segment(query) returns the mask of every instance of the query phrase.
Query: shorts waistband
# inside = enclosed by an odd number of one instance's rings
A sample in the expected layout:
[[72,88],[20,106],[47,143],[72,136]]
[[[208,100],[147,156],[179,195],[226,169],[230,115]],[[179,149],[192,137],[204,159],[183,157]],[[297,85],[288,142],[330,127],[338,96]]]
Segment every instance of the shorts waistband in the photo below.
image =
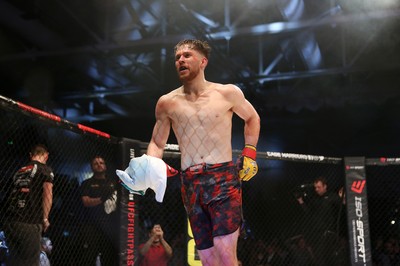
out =
[[202,163],[193,165],[189,167],[182,171],[183,175],[184,173],[188,173],[197,174],[202,173],[212,169],[228,166],[232,166],[234,165],[233,161],[229,161],[229,162],[218,163],[214,164]]

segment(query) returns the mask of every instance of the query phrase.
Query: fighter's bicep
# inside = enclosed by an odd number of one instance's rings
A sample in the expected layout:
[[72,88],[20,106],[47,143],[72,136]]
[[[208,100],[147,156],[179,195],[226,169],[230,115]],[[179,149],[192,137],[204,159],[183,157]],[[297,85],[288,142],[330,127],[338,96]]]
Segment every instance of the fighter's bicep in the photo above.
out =
[[251,104],[245,97],[242,91],[236,86],[234,86],[234,90],[233,88],[231,95],[230,93],[230,100],[232,104],[232,111],[237,115],[244,120],[246,120],[252,117],[256,112],[254,108]]
[[171,125],[170,121],[168,117],[166,117],[162,119],[157,119],[153,130],[152,140],[157,146],[162,147],[166,142],[168,138],[170,131]]
[[244,104],[241,105],[234,108],[234,113],[238,115],[241,119],[245,120],[245,121],[258,115],[257,114],[257,113],[253,106],[246,100]]

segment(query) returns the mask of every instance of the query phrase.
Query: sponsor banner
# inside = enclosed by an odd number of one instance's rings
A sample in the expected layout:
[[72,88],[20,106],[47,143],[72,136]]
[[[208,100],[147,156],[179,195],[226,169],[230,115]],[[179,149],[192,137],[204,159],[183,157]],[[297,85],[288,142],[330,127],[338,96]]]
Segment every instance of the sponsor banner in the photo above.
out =
[[179,145],[177,144],[166,144],[164,150],[165,151],[175,151],[179,152],[180,151],[179,149]]
[[365,157],[347,157],[344,159],[346,182],[346,195],[347,215],[350,255],[351,265],[355,266],[362,265],[368,266],[372,264],[371,254],[370,235],[368,216],[367,191],[365,168]]
[[323,163],[321,162],[328,163],[338,163],[343,162],[341,158],[328,157],[316,155],[302,154],[289,153],[273,152],[268,152],[268,151],[264,153],[263,152],[259,152],[257,153],[259,158],[261,157],[265,157],[267,159],[277,159],[282,160],[299,161],[316,162]]
[[[136,210],[135,196],[126,189],[121,186],[119,203],[120,209],[120,239],[119,265],[134,265],[138,257],[136,244],[139,239],[137,218],[138,214]],[[125,170],[132,158],[140,156],[140,143],[136,141],[124,138],[120,142],[120,156],[118,169]]]
[[366,159],[366,165],[378,165],[382,166],[389,165],[399,165],[400,163],[400,158],[391,158],[381,157],[379,158],[372,158]]
[[[329,157],[318,155],[302,154],[290,153],[272,152],[266,151],[268,152],[257,152],[257,157],[262,158],[276,160],[298,161],[307,162],[328,163],[337,164],[342,163],[343,159],[334,157]],[[180,155],[179,145],[175,144],[166,144],[164,149],[164,153],[170,156],[174,154]],[[242,150],[233,150],[232,153],[235,156],[239,156],[242,152]]]

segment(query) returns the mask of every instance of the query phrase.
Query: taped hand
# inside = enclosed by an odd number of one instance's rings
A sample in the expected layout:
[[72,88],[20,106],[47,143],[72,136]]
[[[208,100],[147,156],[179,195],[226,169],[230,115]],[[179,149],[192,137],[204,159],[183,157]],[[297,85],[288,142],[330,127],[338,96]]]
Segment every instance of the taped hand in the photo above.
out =
[[246,181],[250,180],[251,178],[257,174],[258,170],[258,166],[256,161],[256,149],[253,145],[246,144],[243,150],[241,155],[238,160],[237,164],[239,171],[239,176],[241,180]]

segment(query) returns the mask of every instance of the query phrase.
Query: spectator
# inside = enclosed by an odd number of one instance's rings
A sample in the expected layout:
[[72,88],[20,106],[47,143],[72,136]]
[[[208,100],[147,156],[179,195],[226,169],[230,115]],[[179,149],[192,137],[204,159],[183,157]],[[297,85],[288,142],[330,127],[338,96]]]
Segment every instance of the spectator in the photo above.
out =
[[309,242],[313,250],[317,264],[321,266],[327,266],[336,265],[336,253],[339,247],[339,235],[337,230],[340,216],[341,206],[343,202],[339,195],[331,191],[328,191],[328,186],[325,177],[319,177],[315,179],[313,184],[316,195],[306,202],[303,197],[298,197],[297,200],[305,212],[310,225],[308,235],[307,242]]
[[290,252],[289,257],[290,257],[291,265],[296,266],[316,266],[316,265],[313,252],[311,247],[306,241],[303,235],[301,235],[290,239],[291,243],[288,243]]
[[266,246],[263,240],[260,239],[255,242],[251,250],[250,257],[250,265],[259,266],[264,266],[267,262],[267,253]]
[[4,266],[7,258],[8,256],[8,248],[6,242],[4,231],[0,231],[0,266]]
[[396,251],[396,247],[398,244],[396,239],[392,237],[389,237],[384,243],[383,251],[379,256],[377,259],[377,265],[382,266],[387,266],[400,265],[400,254]]
[[51,240],[47,237],[42,237],[41,241],[41,245],[40,262],[40,266],[51,266],[50,261],[48,257],[51,253],[53,246]]
[[50,167],[46,165],[49,155],[47,148],[41,144],[37,144],[32,149],[30,153],[30,162],[16,172],[13,178],[12,191],[9,200],[9,218],[5,226],[5,233],[9,250],[9,261],[8,265],[17,266],[25,266],[27,265],[34,266],[39,264],[40,247],[40,243],[42,232],[46,232],[50,225],[49,218],[49,214],[52,206],[53,196],[53,185],[54,175]]
[[83,203],[85,214],[85,223],[83,230],[85,237],[85,241],[84,245],[86,256],[93,266],[100,253],[101,262],[103,266],[118,265],[118,260],[116,232],[118,227],[116,214],[117,192],[116,182],[107,176],[107,168],[105,160],[101,156],[97,156],[91,160],[91,166],[93,173],[92,177],[82,182],[81,187],[81,198]]
[[373,242],[374,244],[372,247],[372,258],[374,265],[379,265],[378,263],[384,251],[384,237],[382,236],[378,236],[376,240]]
[[278,251],[279,249],[278,242],[275,240],[271,240],[266,247],[266,253],[265,258],[266,256],[266,263],[263,265],[268,266],[283,266],[283,259],[280,255]]
[[167,266],[168,262],[172,256],[173,252],[171,247],[164,238],[164,234],[162,229],[159,224],[155,224],[149,231],[149,239],[144,243],[139,246],[139,249],[141,257],[141,261],[140,266]]

